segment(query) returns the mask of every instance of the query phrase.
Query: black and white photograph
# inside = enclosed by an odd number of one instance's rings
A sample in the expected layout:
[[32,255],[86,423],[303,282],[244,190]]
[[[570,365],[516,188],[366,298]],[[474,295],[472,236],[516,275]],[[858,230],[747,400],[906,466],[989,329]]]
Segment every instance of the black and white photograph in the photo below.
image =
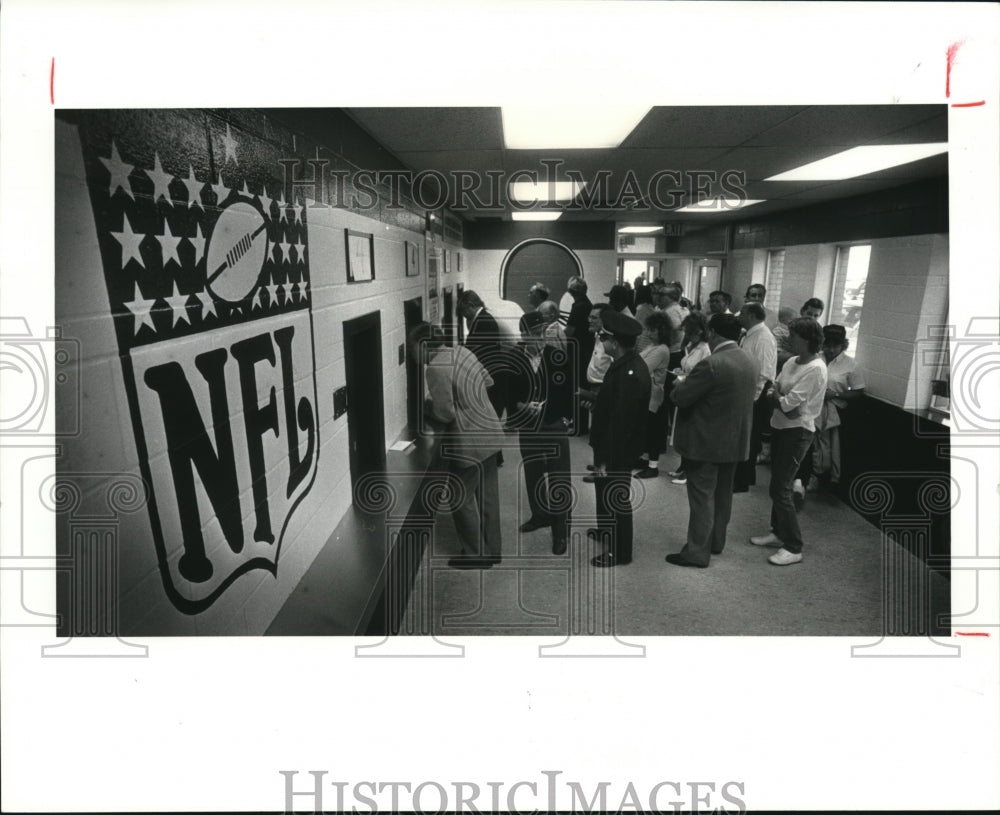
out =
[[[997,708],[998,353],[998,9],[989,5],[701,3],[512,3],[506,9],[427,5],[301,5],[298,26],[278,22],[264,53],[303,60],[300,88],[234,51],[240,89],[169,92],[167,56],[123,71],[133,28],[105,6],[94,15],[120,46],[110,63],[97,34],[73,41],[66,5],[13,3],[3,13],[2,426],[4,741],[3,810],[519,811],[989,808],[1000,803],[993,767]],[[330,91],[321,60],[276,37],[307,37],[319,20],[356,25],[378,17],[394,37],[444,20],[479,26],[462,52],[485,69],[440,92],[405,90],[389,77],[389,53],[342,42],[339,56],[384,64]],[[577,69],[510,36],[546,19],[570,41],[583,35],[631,42],[608,67],[583,56]],[[816,65],[830,50],[785,18],[800,18],[864,47],[891,23],[907,35],[877,58],[838,55],[839,75]],[[199,27],[224,18],[250,33],[272,18],[263,7],[216,2],[190,14]],[[66,11],[55,41],[10,42],[49,5]],[[60,790],[45,786],[46,745],[59,738]],[[670,49],[696,27],[725,50]],[[203,86],[222,64],[212,55],[185,68]],[[175,750],[185,755],[166,791],[155,771]],[[498,734],[477,759],[456,740]],[[150,4],[150,31],[162,32],[172,12]],[[947,713],[925,733],[927,704]],[[831,789],[831,769],[858,782]],[[212,740],[231,754],[211,767]],[[152,768],[135,753],[154,743]]]

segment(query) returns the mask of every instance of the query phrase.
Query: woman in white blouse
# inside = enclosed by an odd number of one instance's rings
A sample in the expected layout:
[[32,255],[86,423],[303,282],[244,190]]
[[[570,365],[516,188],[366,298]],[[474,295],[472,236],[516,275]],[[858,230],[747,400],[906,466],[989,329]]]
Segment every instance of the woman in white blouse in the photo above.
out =
[[636,478],[654,478],[659,475],[658,460],[665,447],[669,406],[665,402],[665,392],[664,387],[669,368],[670,352],[669,348],[670,322],[666,314],[655,310],[646,318],[643,336],[647,341],[647,345],[641,352],[641,357],[646,363],[650,373],[651,385],[650,399],[648,407],[646,451],[635,465],[639,468]]
[[[697,364],[710,355],[711,351],[706,339],[707,327],[707,318],[705,314],[699,311],[692,311],[682,321],[684,354],[681,360],[679,371],[671,372],[677,377],[677,381],[682,381],[694,368]],[[686,485],[686,460],[682,457],[681,462],[676,471],[669,473],[673,483],[679,485]]]
[[771,420],[772,435],[770,496],[772,500],[771,530],[769,534],[749,538],[752,544],[762,546],[781,546],[779,550],[768,559],[771,564],[783,566],[801,562],[803,545],[792,493],[793,484],[799,465],[809,450],[815,430],[815,423],[822,410],[827,384],[827,366],[819,353],[824,339],[822,328],[814,319],[802,317],[789,323],[789,337],[795,356],[786,362],[768,394],[775,405]]

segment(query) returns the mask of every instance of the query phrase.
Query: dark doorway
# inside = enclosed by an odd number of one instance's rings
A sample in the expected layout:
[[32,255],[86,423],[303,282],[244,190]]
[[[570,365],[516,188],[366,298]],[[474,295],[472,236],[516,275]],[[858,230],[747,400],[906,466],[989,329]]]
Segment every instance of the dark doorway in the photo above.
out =
[[447,339],[449,345],[454,346],[455,342],[454,303],[453,292],[453,287],[450,286],[443,289],[443,304],[442,327]]
[[[463,344],[465,337],[465,321],[463,317],[457,315],[456,319],[457,329],[457,335],[459,344]],[[461,302],[464,291],[464,284],[459,283],[456,287],[456,304]]]
[[[419,368],[416,360],[412,358],[410,349],[407,343],[406,352],[407,432],[412,435],[416,433],[418,420],[418,406],[420,397]],[[417,297],[403,302],[404,313],[405,336],[408,337],[410,332],[415,325],[423,321],[422,297]]]
[[352,486],[362,477],[371,472],[384,471],[386,462],[380,312],[374,312],[343,323],[345,351],[345,373],[348,391],[348,403],[347,408]]

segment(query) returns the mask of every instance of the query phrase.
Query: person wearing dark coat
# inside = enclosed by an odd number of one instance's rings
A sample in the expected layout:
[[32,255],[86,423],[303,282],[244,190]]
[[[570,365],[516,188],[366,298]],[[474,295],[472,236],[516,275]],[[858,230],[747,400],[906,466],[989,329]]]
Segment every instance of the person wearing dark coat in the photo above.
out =
[[602,311],[602,328],[597,337],[613,360],[605,375],[601,389],[597,394],[591,419],[590,444],[594,452],[594,477],[598,526],[587,533],[597,539],[610,535],[607,551],[593,558],[592,565],[599,567],[611,567],[628,564],[632,559],[633,520],[630,499],[632,466],[643,450],[646,439],[646,425],[651,388],[651,380],[648,367],[634,347],[642,328],[634,319],[613,309]]
[[[498,420],[502,417],[508,402],[507,386],[508,355],[510,351],[505,335],[501,332],[495,318],[486,308],[482,300],[474,290],[466,290],[456,304],[456,312],[467,321],[467,330],[464,346],[472,352],[486,369],[493,381],[487,393],[488,398],[496,413]],[[497,461],[502,467],[503,457],[502,450]]]
[[[576,381],[573,385],[572,391],[587,385],[587,369],[592,357],[595,343],[594,335],[589,331],[589,316],[593,306],[587,294],[588,288],[587,284],[581,277],[575,276],[568,280],[567,289],[574,301],[565,328],[565,335],[576,348]],[[577,435],[587,434],[589,427],[589,411],[581,410],[576,418],[575,426]]]
[[754,398],[759,364],[737,345],[741,327],[735,315],[715,314],[709,320],[707,338],[712,353],[696,365],[682,381],[679,376],[671,397],[679,409],[673,445],[686,461],[689,520],[686,544],[679,553],[666,555],[666,561],[672,565],[704,568],[708,566],[712,555],[723,552],[731,512],[734,476],[738,462],[746,460],[749,456]]

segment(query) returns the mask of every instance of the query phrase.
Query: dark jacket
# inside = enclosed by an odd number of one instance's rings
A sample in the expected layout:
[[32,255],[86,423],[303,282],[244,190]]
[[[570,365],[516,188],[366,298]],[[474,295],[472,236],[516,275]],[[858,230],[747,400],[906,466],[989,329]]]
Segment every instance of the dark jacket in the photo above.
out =
[[537,371],[532,370],[530,359],[526,353],[513,365],[508,380],[512,405],[536,401],[545,403],[540,415],[532,416],[521,410],[509,416],[509,426],[522,432],[566,433],[568,430],[562,419],[572,419],[574,412],[574,394],[570,372],[571,355],[548,344],[542,349],[541,362]]
[[753,401],[759,364],[734,343],[714,349],[710,356],[698,363],[684,381],[676,384],[671,393],[671,399],[679,409],[674,438],[675,449],[684,456],[693,460],[720,463],[730,463],[746,460],[749,456]]
[[633,348],[611,364],[595,402],[591,423],[590,444],[594,451],[594,463],[598,466],[603,465],[608,472],[628,472],[644,450],[646,439],[646,426],[651,388],[651,380],[647,364]]

